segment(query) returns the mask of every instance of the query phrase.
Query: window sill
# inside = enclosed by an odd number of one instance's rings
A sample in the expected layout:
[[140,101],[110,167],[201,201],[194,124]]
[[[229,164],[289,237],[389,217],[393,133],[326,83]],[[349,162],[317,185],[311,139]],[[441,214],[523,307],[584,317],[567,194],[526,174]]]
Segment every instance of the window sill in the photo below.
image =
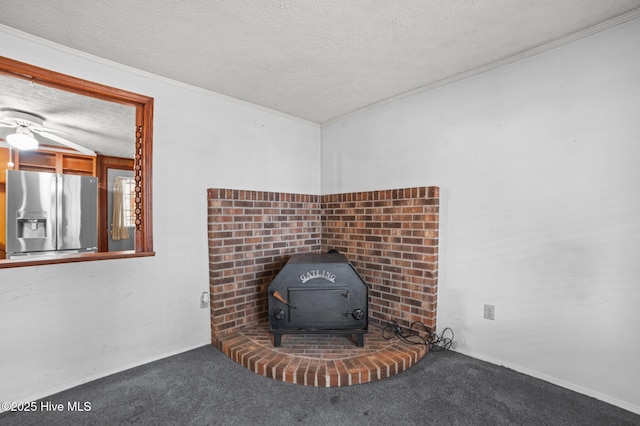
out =
[[2,260],[0,263],[0,269],[29,266],[36,266],[54,264],[72,263],[102,260],[145,257],[150,257],[155,256],[155,252],[119,251],[121,252],[108,252],[92,253],[68,255],[53,258],[49,257],[42,257],[35,259],[31,258]]

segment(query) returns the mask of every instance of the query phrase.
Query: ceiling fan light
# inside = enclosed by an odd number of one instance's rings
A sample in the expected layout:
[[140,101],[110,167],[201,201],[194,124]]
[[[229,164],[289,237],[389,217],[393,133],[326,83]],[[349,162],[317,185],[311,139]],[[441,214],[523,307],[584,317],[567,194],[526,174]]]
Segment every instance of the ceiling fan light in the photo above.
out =
[[38,142],[29,131],[24,132],[19,129],[16,133],[8,135],[6,138],[7,143],[17,149],[22,150],[32,150],[38,148]]

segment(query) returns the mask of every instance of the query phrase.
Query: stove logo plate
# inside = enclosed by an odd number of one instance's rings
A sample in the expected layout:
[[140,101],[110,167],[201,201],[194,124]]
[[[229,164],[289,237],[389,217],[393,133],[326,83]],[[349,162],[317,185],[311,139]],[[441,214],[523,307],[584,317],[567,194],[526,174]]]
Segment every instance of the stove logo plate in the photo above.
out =
[[336,276],[334,273],[323,270],[311,270],[299,276],[302,283],[305,283],[310,280],[320,278],[328,281],[335,284]]

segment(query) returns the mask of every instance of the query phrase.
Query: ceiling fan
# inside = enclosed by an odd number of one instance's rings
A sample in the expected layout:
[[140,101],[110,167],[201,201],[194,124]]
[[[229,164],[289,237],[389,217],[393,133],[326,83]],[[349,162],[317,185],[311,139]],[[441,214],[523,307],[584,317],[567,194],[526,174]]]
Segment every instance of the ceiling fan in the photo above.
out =
[[43,126],[45,121],[43,117],[28,112],[13,110],[3,110],[0,119],[0,127],[16,128],[15,132],[6,136],[6,140],[9,145],[20,150],[29,150],[38,148],[38,142],[34,136],[34,133],[88,155],[97,155],[94,151],[81,146],[59,135],[71,136],[69,133]]

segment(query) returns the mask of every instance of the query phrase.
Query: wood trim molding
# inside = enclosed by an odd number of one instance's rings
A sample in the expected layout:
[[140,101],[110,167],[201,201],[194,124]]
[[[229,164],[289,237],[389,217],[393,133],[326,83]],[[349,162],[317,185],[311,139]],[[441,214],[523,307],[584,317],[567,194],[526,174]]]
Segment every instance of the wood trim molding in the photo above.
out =
[[107,252],[108,248],[109,228],[108,213],[108,169],[114,169],[134,171],[134,160],[132,159],[114,157],[108,156],[98,155],[97,160],[97,172],[99,184],[98,204],[99,213],[98,236],[98,252]]
[[[28,64],[8,58],[0,56],[0,73],[58,89],[122,104],[134,106],[136,110],[136,138],[135,167],[138,171],[136,175],[136,211],[140,213],[136,231],[135,253],[139,255],[153,255],[152,216],[152,162],[153,114],[154,98],[78,78]],[[65,263],[56,259],[56,261],[31,262],[8,260],[0,260],[0,268],[51,263]],[[97,260],[113,257],[127,257],[122,253],[112,256],[108,253],[86,254],[69,261]]]

